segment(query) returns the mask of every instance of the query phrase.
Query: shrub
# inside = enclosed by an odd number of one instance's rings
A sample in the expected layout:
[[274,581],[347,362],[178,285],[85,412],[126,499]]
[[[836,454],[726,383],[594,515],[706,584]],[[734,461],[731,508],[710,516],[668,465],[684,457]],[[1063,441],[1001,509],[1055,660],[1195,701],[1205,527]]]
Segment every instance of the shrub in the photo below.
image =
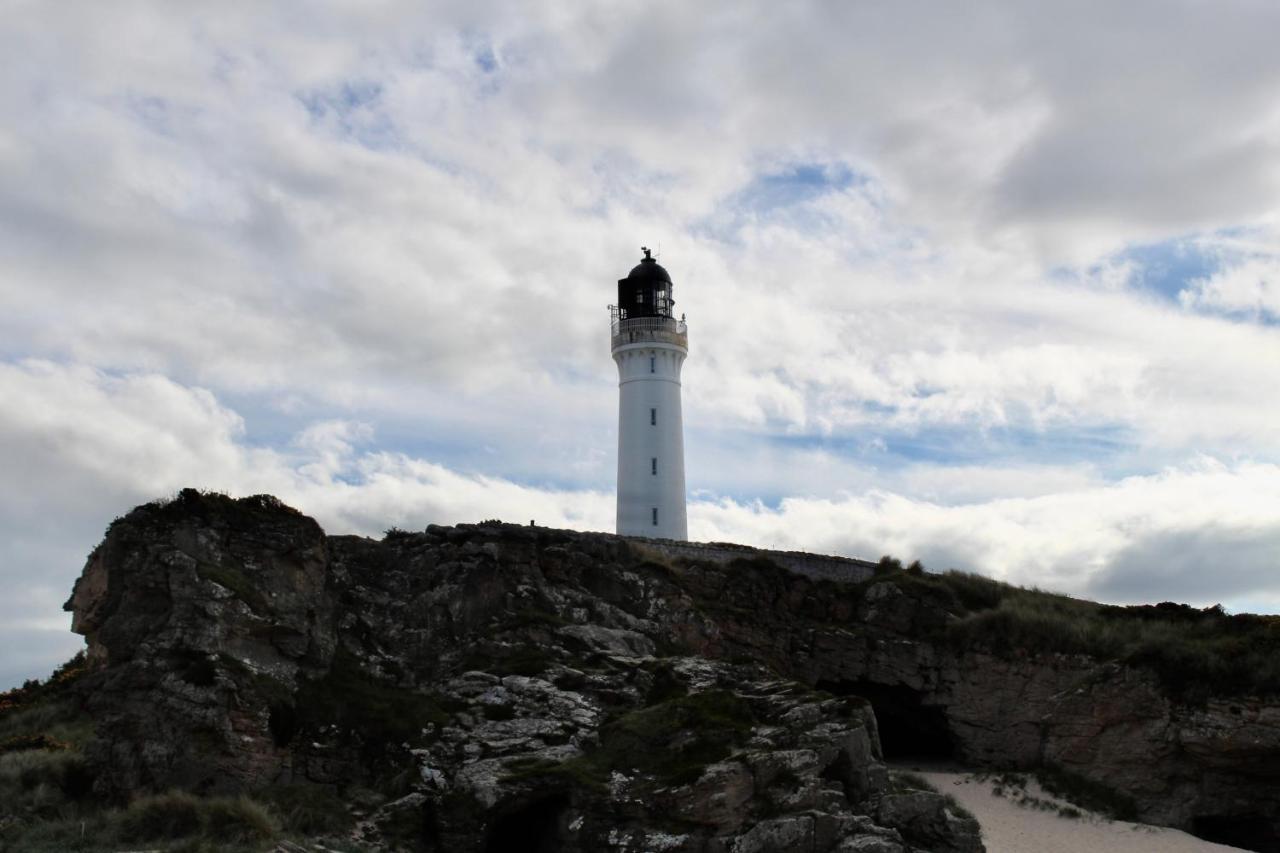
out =
[[951,589],[960,603],[969,611],[987,610],[997,607],[1006,595],[1016,588],[977,574],[950,570],[936,577],[939,581]]
[[358,658],[341,644],[334,655],[329,672],[323,680],[303,683],[298,692],[296,707],[297,722],[315,727],[332,724],[359,732],[370,746],[376,748],[390,744],[421,740],[423,729],[432,724],[441,725],[449,721],[449,716],[435,697],[396,687],[376,679],[362,668]]
[[200,802],[190,793],[177,791],[140,798],[132,802],[119,818],[119,837],[126,842],[142,841],[175,840],[194,835],[201,831],[202,821]]
[[245,797],[218,797],[203,799],[182,791],[172,791],[167,793],[139,798],[131,803],[117,818],[117,835],[124,842],[146,842],[169,841],[198,838],[222,844],[237,844],[264,841],[274,837],[276,830],[268,814],[262,806]]
[[600,728],[600,746],[589,754],[561,762],[538,759],[517,759],[509,763],[508,780],[535,780],[544,785],[576,786],[600,791],[614,769],[630,769],[654,775],[666,785],[682,785],[695,781],[707,765],[725,758],[750,735],[754,718],[746,702],[728,690],[711,690],[670,699],[620,716]]
[[28,809],[44,811],[83,797],[92,789],[92,772],[81,754],[70,751],[24,750],[0,755],[0,814]]
[[624,715],[604,726],[601,731],[601,746],[591,757],[608,768],[629,767],[658,776],[669,784],[683,784],[695,780],[706,766],[728,756],[732,747],[749,736],[754,719],[745,701],[729,691],[711,690],[668,700]]
[[890,775],[890,790],[896,793],[911,791],[917,791],[936,792],[936,788],[922,776],[915,772],[894,770]]
[[273,786],[260,791],[255,796],[267,805],[278,818],[286,831],[309,837],[343,834],[349,830],[353,821],[344,801],[332,788],[298,784]]
[[70,749],[70,744],[55,739],[46,734],[21,734],[12,736],[0,742],[0,755],[10,752],[15,752],[38,749],[54,751],[65,751]]
[[[1152,606],[1124,607],[1098,604],[1034,590],[998,585],[999,599],[996,606],[972,612],[949,627],[948,640],[962,648],[980,648],[999,655],[1024,652],[1076,654],[1117,661],[1153,671],[1171,697],[1195,704],[1211,696],[1280,694],[1280,618],[1244,614],[1231,616],[1214,607],[1203,610],[1168,603]],[[981,595],[982,586],[970,577],[960,582],[958,597]]]
[[494,721],[503,721],[513,719],[516,714],[515,710],[511,705],[501,704],[484,704],[481,709],[484,717],[489,720]]
[[1120,820],[1135,820],[1137,816],[1136,803],[1132,798],[1109,787],[1057,766],[1048,765],[1039,769],[1035,775],[1045,791],[1054,796],[1068,801],[1077,806]]
[[202,563],[197,566],[197,573],[202,579],[213,582],[231,592],[257,614],[262,615],[270,612],[270,606],[254,581],[246,575],[242,569],[231,566],[223,566],[207,563]]
[[269,815],[262,806],[246,797],[241,796],[236,798],[224,797],[210,799],[203,804],[203,829],[205,834],[220,842],[244,843],[270,839],[275,835],[275,828]]
[[903,566],[900,560],[887,555],[883,555],[876,565],[874,571],[877,576],[887,575],[903,571]]
[[939,794],[942,798],[946,808],[956,815],[976,820],[973,814],[951,794],[941,792],[930,782],[922,776],[916,773],[905,771],[892,771],[890,779],[890,790],[896,793],[915,792],[926,792]]

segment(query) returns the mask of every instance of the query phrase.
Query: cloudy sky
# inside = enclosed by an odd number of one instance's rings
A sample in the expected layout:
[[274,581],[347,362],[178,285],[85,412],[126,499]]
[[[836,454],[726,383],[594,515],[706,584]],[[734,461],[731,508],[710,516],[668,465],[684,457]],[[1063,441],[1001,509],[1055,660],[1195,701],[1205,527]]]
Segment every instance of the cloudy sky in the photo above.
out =
[[1280,612],[1280,50],[1280,6],[1267,0],[1085,2],[309,3],[11,2],[0,34],[0,636],[0,687],[47,671],[79,647],[60,605],[111,518],[184,486],[280,496],[340,533],[494,518],[608,531],[613,521],[617,389],[605,308],[644,244],[659,250],[691,329],[684,388],[691,537],[871,557],[889,553],[1112,602],[1175,600]]

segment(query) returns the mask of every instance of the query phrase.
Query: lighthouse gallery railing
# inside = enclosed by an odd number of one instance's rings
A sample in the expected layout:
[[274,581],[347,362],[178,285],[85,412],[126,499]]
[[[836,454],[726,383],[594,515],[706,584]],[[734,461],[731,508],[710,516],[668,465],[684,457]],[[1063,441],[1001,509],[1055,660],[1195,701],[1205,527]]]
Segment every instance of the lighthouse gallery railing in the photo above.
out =
[[631,343],[643,343],[658,340],[677,344],[687,348],[687,326],[684,321],[666,317],[646,317],[626,319],[620,319],[615,316],[611,323],[611,339],[614,347]]

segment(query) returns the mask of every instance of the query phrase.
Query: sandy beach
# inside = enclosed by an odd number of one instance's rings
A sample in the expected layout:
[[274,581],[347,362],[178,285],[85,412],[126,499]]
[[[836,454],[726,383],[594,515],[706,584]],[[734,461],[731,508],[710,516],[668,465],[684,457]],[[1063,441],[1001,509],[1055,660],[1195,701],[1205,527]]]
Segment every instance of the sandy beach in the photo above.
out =
[[[1237,851],[1241,849],[1204,841],[1179,830],[1110,820],[1080,809],[1081,817],[1064,817],[1057,812],[1019,805],[1012,796],[998,796],[993,793],[993,782],[976,779],[971,773],[922,769],[919,773],[943,793],[950,794],[978,818],[988,853],[1207,853],[1211,851]],[[1046,793],[1032,780],[1027,783],[1026,791],[1029,795],[1058,804],[1068,805]]]

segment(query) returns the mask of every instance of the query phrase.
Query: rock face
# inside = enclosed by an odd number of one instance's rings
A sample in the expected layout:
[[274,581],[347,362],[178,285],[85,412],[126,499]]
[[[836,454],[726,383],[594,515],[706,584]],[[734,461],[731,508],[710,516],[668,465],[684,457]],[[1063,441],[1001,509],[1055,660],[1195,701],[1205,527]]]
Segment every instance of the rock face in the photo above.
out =
[[1008,767],[1052,764],[1130,798],[1140,818],[1213,834],[1219,825],[1249,826],[1254,849],[1271,849],[1280,826],[1280,709],[1256,700],[1182,705],[1165,696],[1150,673],[1089,659],[958,652],[936,639],[953,615],[907,586],[859,573],[846,584],[783,569],[758,550],[731,561],[669,559],[640,540],[495,523],[390,533],[382,541],[325,535],[313,521],[267,497],[234,500],[185,491],[172,503],[142,506],[114,524],[92,556],[67,606],[101,668],[83,683],[99,734],[92,747],[103,792],[118,795],[177,787],[210,792],[298,782],[361,791],[371,802],[363,838],[395,848],[433,850],[910,851],[980,851],[977,826],[935,793],[902,789],[884,768],[882,749]]

